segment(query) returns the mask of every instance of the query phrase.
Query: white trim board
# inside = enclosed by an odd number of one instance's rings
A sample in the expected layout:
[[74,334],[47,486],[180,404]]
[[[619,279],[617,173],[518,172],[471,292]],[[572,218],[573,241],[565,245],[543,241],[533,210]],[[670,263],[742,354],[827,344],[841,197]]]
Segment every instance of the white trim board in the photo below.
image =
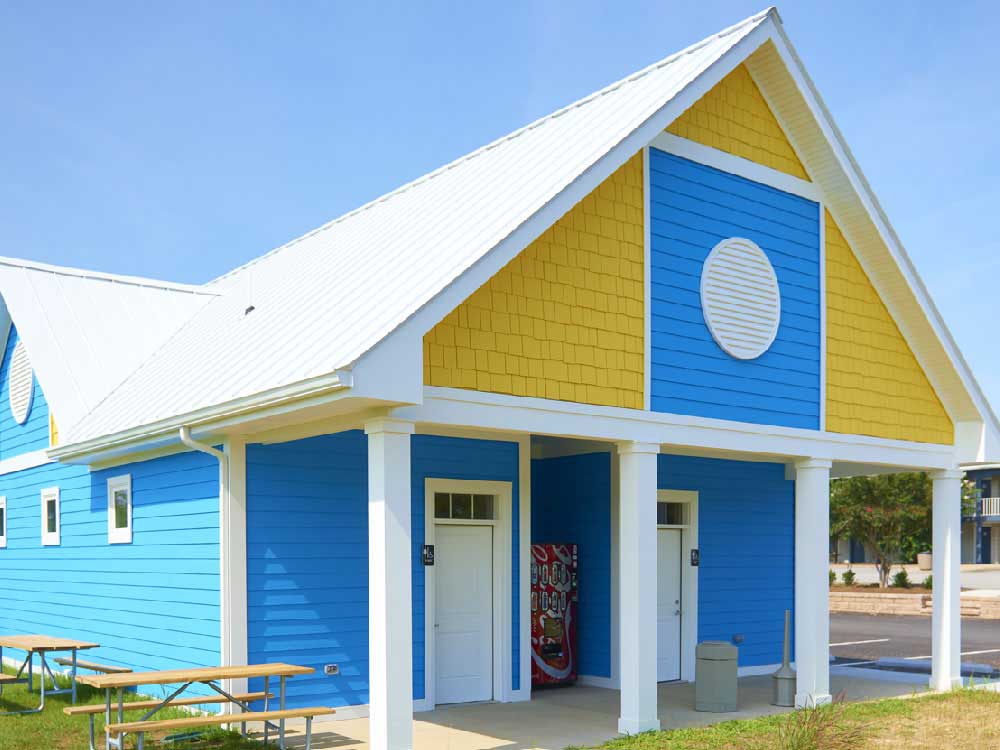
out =
[[665,451],[686,450],[739,454],[745,460],[781,461],[783,457],[825,457],[838,461],[869,465],[908,467],[921,470],[949,469],[954,467],[954,446],[903,441],[688,416],[488,393],[460,389],[426,386],[423,405],[396,408],[392,413],[397,417],[429,424],[588,439],[612,442],[631,441],[655,443],[665,446]]
[[[512,561],[512,504],[513,486],[511,482],[445,479],[428,477],[425,481],[425,528],[424,545],[434,545],[437,524],[461,525],[466,524],[493,526],[493,700],[497,702],[510,702],[513,698],[511,675],[512,645],[511,629],[512,623],[511,597]],[[425,566],[424,668],[425,678],[423,699],[414,700],[414,711],[427,711],[436,708],[436,653],[435,620],[436,610],[435,566]],[[497,497],[494,521],[435,520],[434,507],[434,492],[491,494]]]
[[677,156],[792,194],[802,197],[817,203],[822,203],[822,190],[813,183],[757,163],[667,132],[661,132],[650,142],[649,147]]
[[52,459],[49,458],[47,450],[44,449],[22,454],[0,461],[0,476],[26,470],[53,463]]

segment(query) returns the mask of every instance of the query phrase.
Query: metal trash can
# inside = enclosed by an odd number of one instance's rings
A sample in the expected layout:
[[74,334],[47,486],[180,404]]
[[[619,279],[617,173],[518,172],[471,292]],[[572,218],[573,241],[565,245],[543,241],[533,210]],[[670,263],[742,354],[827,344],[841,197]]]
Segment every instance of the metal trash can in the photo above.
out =
[[738,690],[737,671],[738,651],[737,647],[727,642],[719,641],[707,641],[696,645],[696,670],[695,707],[696,711],[719,712],[732,712],[738,709]]

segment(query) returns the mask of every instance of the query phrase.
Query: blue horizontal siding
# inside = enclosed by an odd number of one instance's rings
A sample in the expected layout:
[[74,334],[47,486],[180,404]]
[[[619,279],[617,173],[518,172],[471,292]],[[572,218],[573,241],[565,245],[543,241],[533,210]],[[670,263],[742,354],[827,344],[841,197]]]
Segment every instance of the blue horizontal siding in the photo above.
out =
[[[369,701],[368,662],[368,561],[367,440],[363,432],[356,431],[273,445],[251,445],[247,447],[248,647],[250,661],[284,661],[316,667],[317,675],[296,678],[288,683],[288,706],[323,705],[340,706],[364,704]],[[414,696],[424,698],[425,590],[421,554],[424,537],[424,483],[427,478],[512,481],[514,488],[514,593],[517,589],[518,444],[418,435],[412,437],[413,641]],[[518,607],[514,605],[514,688],[518,688]],[[341,675],[329,677],[322,675],[323,664],[338,663]]]
[[728,640],[739,634],[746,640],[738,646],[740,666],[770,665],[781,661],[785,609],[794,609],[794,482],[785,480],[783,464],[757,463],[678,456],[660,455],[658,459],[658,485],[660,489],[693,490],[699,493],[699,547],[700,553],[698,611],[699,619],[698,640]]
[[427,435],[415,435],[412,440],[411,460],[412,464],[413,553],[414,641],[414,698],[424,698],[425,672],[425,632],[424,623],[425,579],[422,561],[425,521],[425,479],[430,478],[512,482],[512,647],[512,689],[517,690],[521,687],[519,624],[519,497],[518,444],[504,441],[478,440]]
[[[288,706],[293,707],[316,705],[344,706],[368,703],[368,570],[367,443],[364,433],[353,431],[287,443],[247,446],[247,525],[248,655],[250,663],[285,662],[315,667],[317,673],[288,680]],[[324,676],[323,664],[339,663],[340,675]],[[251,681],[251,689],[263,689],[263,680]]]
[[13,325],[10,330],[0,365],[0,460],[8,459],[22,454],[49,448],[49,409],[47,401],[39,385],[36,377],[33,383],[33,401],[25,424],[21,425],[16,422],[11,414],[9,398],[9,369],[12,353],[19,340],[16,329]]
[[[650,155],[651,249],[651,408],[658,411],[748,422],[819,429],[820,387],[819,207],[814,202],[651,148]],[[782,316],[777,336],[770,349],[757,359],[746,361],[731,357],[718,346],[705,324],[700,298],[700,279],[705,258],[717,243],[731,237],[745,237],[757,243],[769,257],[777,275],[781,292]]]
[[532,460],[532,543],[574,543],[578,545],[579,598],[577,651],[578,657],[578,674],[601,677],[611,676],[611,506],[611,457],[608,452]]
[[[139,671],[218,665],[220,658],[218,463],[204,454],[185,453],[91,473],[85,467],[51,464],[0,477],[0,494],[8,497],[8,547],[0,550],[0,569],[4,577],[4,606],[0,614],[0,631],[7,633],[45,633],[101,643],[85,657]],[[133,540],[131,544],[108,544],[106,479],[130,473],[133,487]],[[60,487],[60,546],[41,546],[40,490],[52,486]],[[149,685],[141,691],[158,695],[161,688]]]

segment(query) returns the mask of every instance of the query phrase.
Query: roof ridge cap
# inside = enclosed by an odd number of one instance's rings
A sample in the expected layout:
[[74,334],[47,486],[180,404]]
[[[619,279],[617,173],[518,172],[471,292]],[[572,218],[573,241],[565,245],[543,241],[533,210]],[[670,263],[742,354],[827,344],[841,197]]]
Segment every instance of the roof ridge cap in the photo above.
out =
[[0,266],[5,266],[64,276],[150,288],[211,296],[218,296],[218,291],[204,285],[189,284],[167,281],[145,277],[110,273],[44,263],[30,260],[0,256]]

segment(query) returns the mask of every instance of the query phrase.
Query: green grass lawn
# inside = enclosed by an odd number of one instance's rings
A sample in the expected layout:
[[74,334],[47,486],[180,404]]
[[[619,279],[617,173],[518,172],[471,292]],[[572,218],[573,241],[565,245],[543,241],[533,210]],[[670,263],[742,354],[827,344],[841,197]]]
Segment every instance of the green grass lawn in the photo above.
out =
[[[62,709],[71,704],[71,695],[47,696],[45,712],[31,714],[0,716],[0,750],[13,750],[17,748],[37,748],[41,750],[89,750],[89,720],[87,716],[67,716]],[[169,747],[186,750],[263,750],[263,743],[242,738],[239,734],[213,729],[206,732],[200,739],[171,743]],[[37,675],[34,690],[29,694],[26,683],[4,686],[0,700],[0,712],[38,707],[39,700]],[[79,685],[77,704],[102,704],[105,700],[105,692]],[[179,709],[166,709],[155,714],[157,718],[181,718],[192,715]],[[104,717],[101,713],[95,720],[98,748],[104,747]],[[125,711],[126,720],[140,719],[144,711]],[[146,698],[126,693],[125,702]],[[126,747],[134,747],[134,738],[129,742],[127,737]],[[68,681],[60,678],[61,687],[68,686]],[[16,671],[5,667],[3,672],[12,673]],[[147,747],[153,744],[147,739]]]
[[1000,694],[981,690],[962,690],[951,693],[843,704],[812,711],[775,715],[754,719],[723,722],[709,727],[660,731],[613,739],[599,747],[603,750],[854,750],[982,750],[1000,747]]

